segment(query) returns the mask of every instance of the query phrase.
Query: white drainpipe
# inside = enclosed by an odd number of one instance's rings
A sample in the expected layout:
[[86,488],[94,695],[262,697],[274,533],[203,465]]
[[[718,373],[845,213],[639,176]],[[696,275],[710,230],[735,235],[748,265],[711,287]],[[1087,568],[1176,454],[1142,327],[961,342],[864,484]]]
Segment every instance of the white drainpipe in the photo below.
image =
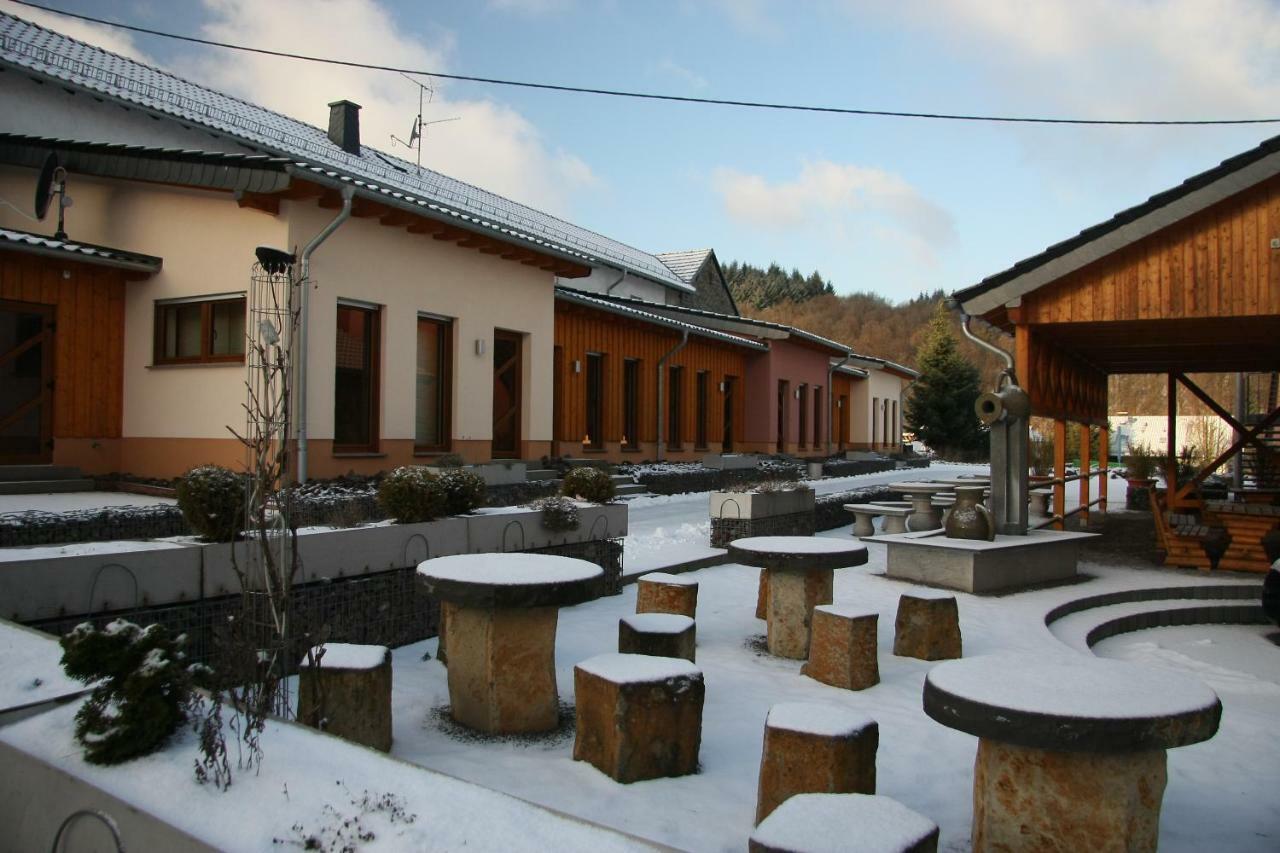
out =
[[299,483],[307,483],[308,469],[307,393],[309,319],[310,259],[313,252],[350,217],[355,190],[353,186],[348,185],[341,188],[342,207],[338,214],[305,246],[301,254],[300,269],[301,299],[297,365],[296,369],[297,399],[296,419],[297,425],[297,479]]

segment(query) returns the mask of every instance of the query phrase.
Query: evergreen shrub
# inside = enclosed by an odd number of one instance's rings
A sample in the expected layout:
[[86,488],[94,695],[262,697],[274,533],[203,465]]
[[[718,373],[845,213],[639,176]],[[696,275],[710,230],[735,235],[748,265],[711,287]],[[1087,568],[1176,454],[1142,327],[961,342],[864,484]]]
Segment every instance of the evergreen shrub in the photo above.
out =
[[578,507],[570,500],[562,496],[552,496],[543,499],[533,504],[533,508],[541,511],[541,526],[548,530],[556,533],[567,532],[578,529],[580,525]]
[[196,533],[209,540],[222,542],[234,540],[244,527],[247,481],[244,476],[222,466],[205,465],[191,469],[176,482],[176,494],[179,506],[188,524]]
[[114,620],[101,631],[84,622],[60,640],[63,651],[62,664],[68,676],[95,687],[76,715],[75,736],[85,748],[85,760],[95,764],[117,764],[158,750],[187,718],[194,686],[207,686],[213,671],[200,664],[187,664],[184,656],[185,635],[173,637],[159,624],[143,628],[124,620]]
[[610,502],[615,494],[615,486],[609,475],[603,470],[592,467],[578,467],[570,470],[564,476],[561,489],[563,495],[601,504]]
[[458,467],[441,472],[436,480],[443,495],[444,513],[448,515],[464,514],[484,505],[487,495],[487,487],[483,477],[473,472]]
[[394,469],[383,478],[378,489],[378,503],[386,513],[398,523],[404,524],[429,521],[439,516],[444,510],[444,494],[437,477],[424,468],[416,466],[405,466]]

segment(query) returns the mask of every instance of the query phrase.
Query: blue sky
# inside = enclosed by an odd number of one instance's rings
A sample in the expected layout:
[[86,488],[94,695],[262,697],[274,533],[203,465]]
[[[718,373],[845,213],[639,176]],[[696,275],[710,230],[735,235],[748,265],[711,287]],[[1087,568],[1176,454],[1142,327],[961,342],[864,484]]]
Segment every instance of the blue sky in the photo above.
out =
[[[410,2],[406,0],[98,0],[49,0],[50,5],[148,26],[278,49],[467,74],[699,96],[898,110],[1120,118],[1270,117],[1280,115],[1280,6],[1273,0],[950,0],[897,4],[867,0],[648,0],[473,0],[469,2]],[[429,128],[423,163],[565,217],[581,225],[652,252],[712,246],[721,259],[821,270],[843,292],[871,290],[897,301],[926,291],[964,287],[1278,133],[1280,126],[1151,129],[1000,125],[802,114],[563,95],[438,80],[425,119],[461,118]],[[327,102],[344,96],[362,103],[363,142],[413,158],[390,144],[390,132],[403,136],[417,110],[416,88],[400,77],[227,53],[73,23],[1,2],[1,7],[319,125],[327,121]]]

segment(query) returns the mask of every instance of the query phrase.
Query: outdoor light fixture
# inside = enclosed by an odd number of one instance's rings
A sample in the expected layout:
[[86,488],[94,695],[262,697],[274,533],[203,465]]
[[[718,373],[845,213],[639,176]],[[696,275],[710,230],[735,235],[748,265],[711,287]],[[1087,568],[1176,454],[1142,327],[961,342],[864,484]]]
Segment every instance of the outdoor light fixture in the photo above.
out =
[[723,393],[727,390],[727,383],[722,380],[719,384],[719,391]]
[[572,363],[572,371],[576,374],[581,372],[581,364],[580,360],[574,360]]
[[477,356],[483,356],[486,351],[486,339],[476,339],[475,344],[475,351]]

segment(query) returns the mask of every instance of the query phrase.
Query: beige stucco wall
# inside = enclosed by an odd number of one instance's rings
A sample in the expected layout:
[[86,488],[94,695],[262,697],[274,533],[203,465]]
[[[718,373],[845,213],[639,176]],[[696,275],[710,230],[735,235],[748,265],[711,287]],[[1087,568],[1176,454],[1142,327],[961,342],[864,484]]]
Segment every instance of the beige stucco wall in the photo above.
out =
[[[162,271],[151,277],[128,283],[125,309],[123,427],[124,438],[156,437],[229,439],[228,425],[243,430],[244,370],[242,365],[152,367],[155,299],[245,292],[257,245],[285,245],[286,227],[281,219],[237,206],[231,194],[71,176],[67,192],[75,201],[66,216],[66,230],[73,239],[163,257]],[[7,169],[0,173],[0,197],[25,200],[31,195],[36,173],[32,170]],[[51,235],[57,226],[54,214],[36,224],[0,206],[0,223],[10,227]]]
[[[490,440],[492,432],[493,337],[495,328],[524,334],[521,441],[550,441],[552,418],[552,357],[554,334],[554,293],[551,273],[379,223],[376,219],[351,219],[314,253],[312,264],[311,324],[308,429],[312,439],[332,439],[334,418],[334,369],[338,299],[353,299],[382,306],[382,438],[393,440],[414,438],[417,319],[420,311],[454,319],[453,436],[455,441]],[[288,219],[288,246],[304,246],[336,212],[318,208],[312,201],[283,204],[280,216]],[[476,340],[486,341],[484,355],[476,354]]]
[[[882,423],[874,413],[873,406],[881,406],[884,400],[897,401],[897,432],[892,433],[891,444],[896,444],[901,431],[902,403],[904,380],[884,370],[872,368],[868,370],[868,380],[854,383],[851,392],[851,443],[857,446],[869,445],[879,446],[884,444]],[[873,423],[879,428],[873,436]],[[888,409],[892,414],[892,405]]]

